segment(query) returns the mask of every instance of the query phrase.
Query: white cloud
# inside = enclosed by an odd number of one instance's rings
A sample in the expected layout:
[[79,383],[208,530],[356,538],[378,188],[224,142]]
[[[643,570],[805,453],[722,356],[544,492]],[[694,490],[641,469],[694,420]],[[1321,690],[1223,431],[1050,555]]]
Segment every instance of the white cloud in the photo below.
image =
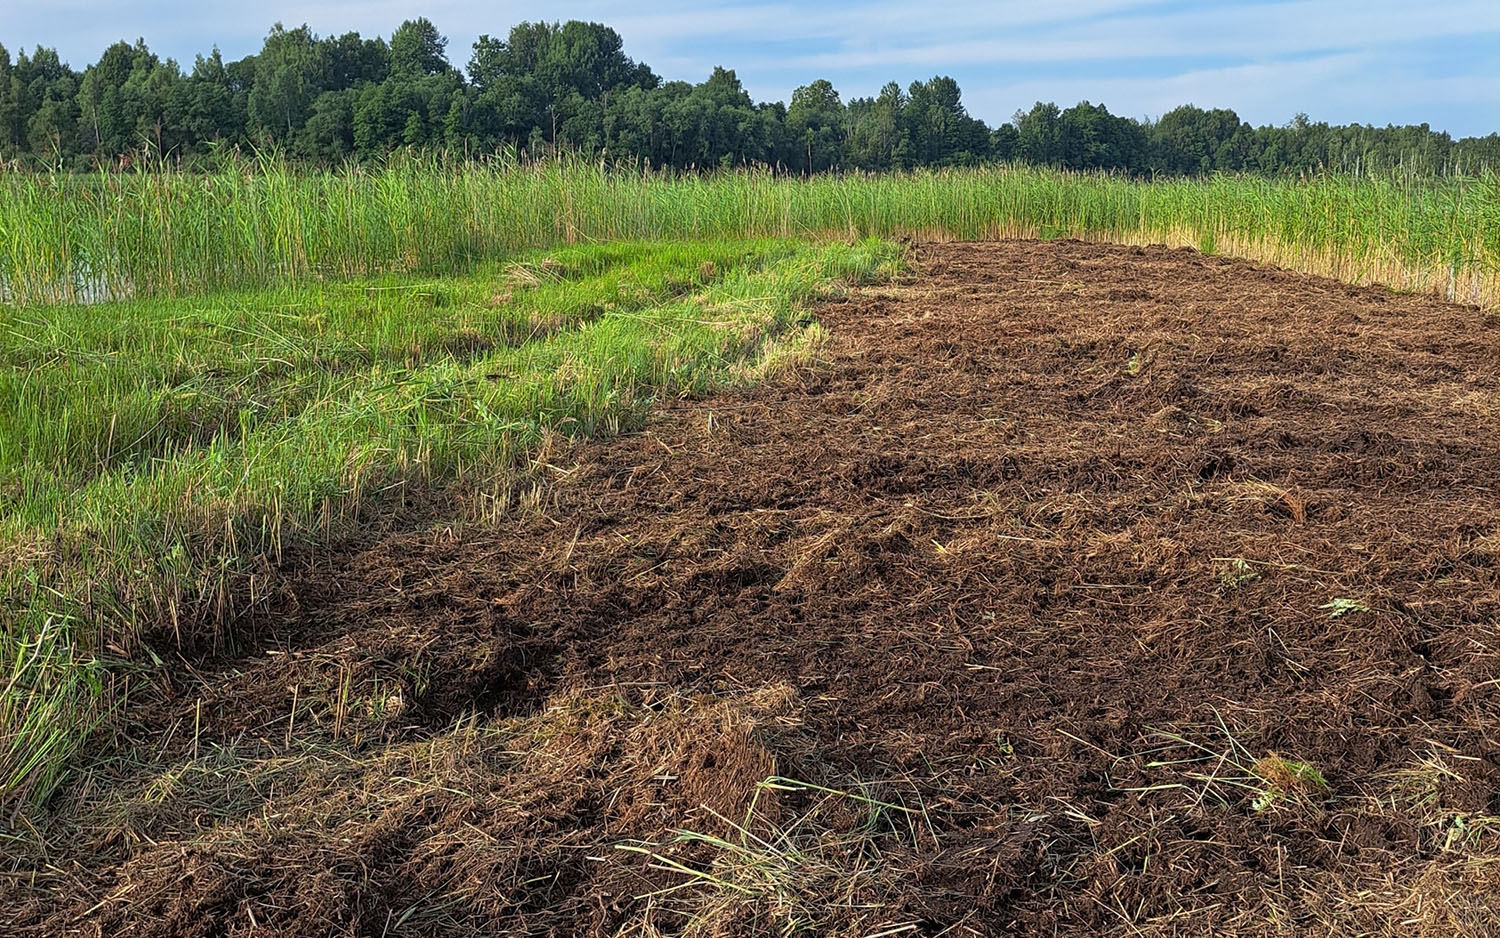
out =
[[991,35],[977,35],[963,27],[963,16],[958,18],[960,28],[906,33],[911,40],[898,43],[880,43],[798,57],[786,62],[786,67],[804,69],[859,68],[885,64],[940,64],[946,66],[987,63],[1069,63],[1157,59],[1169,57],[1271,59],[1335,49],[1348,50],[1383,44],[1500,32],[1500,4],[1489,0],[1461,0],[1439,16],[1431,8],[1387,0],[1359,3],[1354,0],[1325,0],[1317,3],[1290,3],[1173,11],[1097,19],[1060,28],[1029,31],[1003,30]]
[[[1440,116],[1494,101],[1494,90],[1500,86],[1500,74],[1426,78],[1382,70],[1366,52],[1330,55],[1291,63],[1257,63],[1214,69],[1192,69],[1161,78],[1082,77],[1008,82],[964,93],[971,112],[997,115],[1028,107],[1035,101],[1053,101],[1065,107],[1084,99],[1106,103],[1114,114],[1154,118],[1184,102],[1207,107],[1230,107],[1251,124],[1284,123],[1300,110],[1331,123],[1431,122],[1441,127]],[[1377,119],[1370,114],[1371,98],[1378,99],[1389,116]]]

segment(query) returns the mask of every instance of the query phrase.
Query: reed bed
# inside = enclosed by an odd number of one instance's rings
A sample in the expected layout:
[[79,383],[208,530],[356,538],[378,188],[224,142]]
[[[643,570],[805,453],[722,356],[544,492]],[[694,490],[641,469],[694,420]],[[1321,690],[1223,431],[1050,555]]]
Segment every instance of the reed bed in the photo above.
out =
[[209,175],[166,172],[86,176],[13,174],[0,175],[0,293],[13,304],[87,301],[134,296],[174,296],[393,273],[449,273],[528,250],[602,241],[816,236],[951,239],[1054,237],[1198,247],[1360,283],[1377,283],[1491,306],[1500,305],[1500,176],[1454,178],[1321,176],[1309,179],[1226,176],[1148,181],[1116,176],[998,167],[887,175],[830,175],[801,180],[757,170],[691,175],[650,173],[568,158],[533,163],[453,161],[427,156],[400,156],[374,167],[305,173],[272,156],[232,163]]

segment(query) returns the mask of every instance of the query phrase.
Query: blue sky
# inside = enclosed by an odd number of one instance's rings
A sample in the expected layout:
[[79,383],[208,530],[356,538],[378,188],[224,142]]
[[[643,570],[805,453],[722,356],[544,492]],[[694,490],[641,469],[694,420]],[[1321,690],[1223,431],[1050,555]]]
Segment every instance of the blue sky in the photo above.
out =
[[1285,123],[1298,111],[1335,123],[1426,123],[1459,136],[1500,132],[1500,0],[1253,0],[1223,3],[1134,0],[828,2],[817,4],[789,0],[616,2],[463,2],[459,0],[261,0],[249,3],[205,3],[201,0],[0,0],[0,41],[10,50],[48,44],[81,69],[116,39],[145,38],[152,49],[189,67],[194,54],[218,46],[228,58],[254,53],[272,22],[307,23],[320,35],[356,30],[366,35],[388,35],[403,19],[427,15],[450,40],[449,58],[462,67],[479,34],[503,35],[518,21],[581,19],[606,22],[622,33],[628,53],[670,79],[702,80],[715,64],[734,68],[756,100],[787,100],[793,88],[819,77],[831,79],[845,98],[874,94],[882,84],[948,74],[960,81],[969,111],[995,125],[1040,99],[1066,106],[1083,99],[1106,103],[1114,113],[1153,117],[1180,103],[1232,108],[1252,124]]

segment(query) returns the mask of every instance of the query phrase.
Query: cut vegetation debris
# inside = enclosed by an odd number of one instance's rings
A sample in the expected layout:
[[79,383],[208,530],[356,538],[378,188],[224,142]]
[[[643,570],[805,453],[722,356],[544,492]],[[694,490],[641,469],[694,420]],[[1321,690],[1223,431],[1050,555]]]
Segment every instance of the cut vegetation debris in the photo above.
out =
[[[218,513],[183,550],[223,591],[61,593],[77,604],[71,643],[40,653],[66,674],[69,648],[107,658],[104,720],[58,784],[37,780],[1,835],[0,931],[7,935],[752,936],[1357,936],[1494,938],[1500,931],[1500,565],[1488,546],[1500,530],[1493,410],[1473,404],[1500,396],[1500,328],[1479,309],[1179,250],[1059,241],[915,247],[909,276],[881,279],[894,257],[882,246],[681,250],[655,287],[639,273],[607,292],[583,290],[568,308],[599,303],[588,327],[554,323],[566,310],[525,299],[609,275],[575,271],[601,247],[532,258],[474,283],[427,277],[411,292],[372,283],[346,293],[404,303],[391,319],[436,328],[354,367],[319,352],[318,382],[298,391],[295,346],[259,333],[249,379],[197,368],[203,402],[230,396],[224,385],[290,387],[273,411],[306,411],[367,372],[388,376],[372,391],[371,449],[332,464],[369,473],[353,509],[283,497],[280,525],[233,527],[235,554],[202,554],[227,527]],[[160,434],[118,451],[101,421],[48,464],[83,506],[96,483],[151,504],[127,485],[225,437]],[[548,424],[489,397],[532,380],[520,354],[533,344],[556,396],[573,386],[635,389],[550,410]],[[816,307],[823,343],[797,358],[810,317],[790,304],[833,280],[878,280]],[[40,526],[31,569],[79,570],[82,543]],[[629,328],[644,359],[586,357],[587,335]],[[511,350],[483,325],[512,311],[522,345]],[[588,423],[640,430],[597,441],[559,431]],[[665,357],[654,336],[687,336],[692,357]],[[233,442],[297,422],[257,415]],[[167,336],[190,308],[227,308],[201,299],[159,317]],[[265,558],[226,575],[203,556]],[[526,420],[503,462],[479,458]],[[665,306],[626,307],[639,282]],[[93,610],[150,609],[134,623]],[[753,383],[767,354],[788,366]],[[610,385],[602,361],[637,380]],[[1338,597],[1366,607],[1331,618]]]

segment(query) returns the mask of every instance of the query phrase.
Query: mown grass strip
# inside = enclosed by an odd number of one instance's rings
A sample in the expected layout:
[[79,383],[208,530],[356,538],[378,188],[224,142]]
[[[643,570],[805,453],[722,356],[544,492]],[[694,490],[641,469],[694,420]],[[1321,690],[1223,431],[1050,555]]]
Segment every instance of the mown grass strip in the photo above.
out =
[[901,255],[893,244],[710,240],[704,242],[576,246],[465,276],[311,285],[268,293],[0,312],[0,586],[8,600],[0,614],[0,799],[45,800],[123,672],[99,662],[151,659],[147,633],[181,645],[208,646],[228,639],[231,624],[258,601],[256,571],[289,545],[328,542],[382,516],[411,488],[438,488],[481,507],[504,505],[518,473],[550,434],[593,435],[634,427],[660,396],[704,393],[728,382],[749,379],[808,336],[801,305],[820,294],[891,273]]

